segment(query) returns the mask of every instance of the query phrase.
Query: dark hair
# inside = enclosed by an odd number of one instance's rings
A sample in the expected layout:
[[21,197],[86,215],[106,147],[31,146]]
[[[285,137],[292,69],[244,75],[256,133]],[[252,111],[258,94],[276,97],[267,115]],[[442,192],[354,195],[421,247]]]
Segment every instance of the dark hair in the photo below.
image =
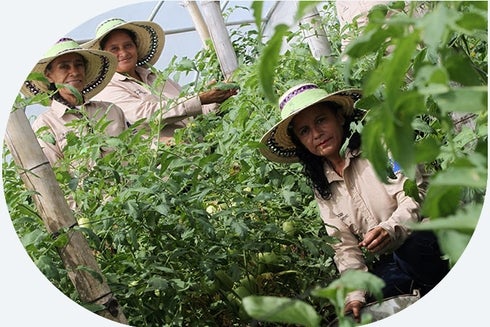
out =
[[119,28],[120,29],[115,29],[113,30],[102,38],[99,43],[100,45],[100,49],[103,50],[104,50],[106,43],[110,36],[111,35],[116,31],[121,31],[125,33],[131,38],[135,45],[137,45],[137,37],[135,33],[129,29]]
[[[307,178],[310,185],[317,194],[322,198],[326,200],[330,199],[332,195],[329,182],[324,172],[324,158],[313,154],[305,147],[294,133],[291,120],[291,122],[288,127],[288,134],[296,147],[296,153],[303,167],[303,173]],[[356,132],[351,133],[350,128],[351,122],[356,121],[360,116],[355,114],[351,116],[345,116],[345,122],[343,126],[344,129],[343,142],[349,138],[348,148],[352,150],[360,148],[361,142],[360,134],[356,131]],[[331,109],[336,115],[342,108],[337,102],[324,102],[325,107]]]

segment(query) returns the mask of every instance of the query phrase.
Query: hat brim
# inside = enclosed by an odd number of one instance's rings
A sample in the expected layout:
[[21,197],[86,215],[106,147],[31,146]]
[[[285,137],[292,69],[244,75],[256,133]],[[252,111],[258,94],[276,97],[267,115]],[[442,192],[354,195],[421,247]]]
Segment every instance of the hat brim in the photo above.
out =
[[259,149],[262,154],[269,160],[279,163],[295,163],[300,161],[296,154],[296,147],[288,133],[288,127],[293,118],[299,113],[315,104],[323,102],[333,102],[337,103],[342,107],[343,115],[347,117],[352,115],[354,111],[354,104],[361,96],[363,90],[357,89],[347,89],[333,93],[321,98],[303,104],[296,110],[276,124],[267,132],[263,136],[260,141],[263,145]]
[[132,31],[136,36],[138,57],[137,66],[154,65],[158,60],[163,50],[165,42],[165,34],[162,28],[156,23],[149,21],[136,21],[132,22],[127,22],[114,26],[92,40],[80,45],[84,48],[87,48],[101,50],[100,41],[111,32],[118,29],[126,29]]
[[[81,92],[85,100],[88,100],[100,92],[110,81],[116,70],[117,64],[117,60],[115,56],[105,51],[78,48],[76,49],[64,51],[56,55],[41,59],[34,67],[31,72],[31,74],[36,73],[42,74],[44,76],[47,66],[56,58],[65,54],[72,53],[77,53],[86,59],[85,82]],[[28,97],[36,95],[40,93],[46,93],[50,92],[49,87],[45,80],[36,79],[29,80],[28,78],[24,83],[21,89],[22,94]]]

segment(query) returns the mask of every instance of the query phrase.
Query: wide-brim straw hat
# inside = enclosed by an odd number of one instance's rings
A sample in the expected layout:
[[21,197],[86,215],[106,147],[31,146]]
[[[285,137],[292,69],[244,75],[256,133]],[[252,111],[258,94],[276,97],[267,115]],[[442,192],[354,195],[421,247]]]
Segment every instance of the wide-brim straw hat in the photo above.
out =
[[125,29],[133,32],[136,36],[136,42],[138,57],[137,62],[137,66],[144,66],[148,64],[153,65],[157,62],[163,50],[165,42],[165,35],[161,26],[151,21],[140,21],[126,22],[125,20],[118,18],[111,18],[100,23],[96,29],[96,34],[94,39],[83,44],[81,47],[101,50],[100,41],[111,32],[117,29]]
[[[32,69],[31,74],[35,73],[39,73],[45,76],[45,72],[47,67],[53,60],[62,55],[70,53],[76,53],[80,55],[86,60],[85,75],[85,81],[81,93],[85,100],[88,100],[101,91],[110,81],[116,70],[117,64],[117,60],[115,56],[105,51],[88,49],[83,49],[75,40],[68,38],[62,38],[48,50],[40,61]],[[51,92],[48,82],[40,78],[32,79],[27,78],[20,91],[27,97],[43,93]]]
[[339,91],[333,93],[329,93],[325,90],[312,83],[303,83],[295,86],[286,91],[279,99],[279,108],[281,112],[281,121],[273,127],[262,137],[260,142],[266,146],[260,147],[260,152],[269,160],[280,163],[289,163],[300,162],[296,154],[296,146],[288,133],[288,127],[294,116],[312,105],[322,102],[334,102],[340,105],[342,109],[342,114],[347,117],[354,113],[354,103],[362,97],[362,91],[359,89],[347,89]]

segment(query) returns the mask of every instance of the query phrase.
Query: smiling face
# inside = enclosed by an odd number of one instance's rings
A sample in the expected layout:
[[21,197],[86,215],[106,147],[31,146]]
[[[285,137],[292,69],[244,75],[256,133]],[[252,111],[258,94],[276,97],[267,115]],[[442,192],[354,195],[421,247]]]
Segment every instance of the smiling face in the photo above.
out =
[[103,46],[103,50],[110,52],[116,56],[118,63],[116,71],[120,73],[126,73],[131,75],[134,73],[138,59],[137,47],[134,41],[126,30],[113,30],[108,36],[104,38],[102,46]]
[[305,147],[309,151],[315,155],[323,157],[333,161],[339,157],[339,151],[343,142],[343,125],[345,121],[344,117],[324,103],[317,103],[302,111],[294,117],[291,123],[293,131],[299,140]]
[[[67,84],[82,92],[85,82],[86,66],[84,58],[80,54],[74,53],[67,53],[56,58],[50,63],[46,69],[45,74],[50,83],[63,84]],[[62,88],[58,91],[62,97],[72,103],[74,98],[75,98],[72,92],[67,88]]]

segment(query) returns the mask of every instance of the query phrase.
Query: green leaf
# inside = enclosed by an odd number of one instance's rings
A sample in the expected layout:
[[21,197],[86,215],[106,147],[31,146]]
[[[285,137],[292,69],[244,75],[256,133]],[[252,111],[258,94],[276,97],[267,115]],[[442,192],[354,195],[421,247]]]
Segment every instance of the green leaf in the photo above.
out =
[[445,114],[453,112],[460,112],[471,113],[485,112],[487,109],[488,91],[486,86],[479,86],[475,87],[467,87],[454,89],[446,93],[435,95],[434,100],[441,109],[441,111]]
[[387,121],[371,120],[364,126],[362,134],[363,146],[363,152],[373,165],[376,172],[381,181],[387,182],[386,168],[389,161],[387,153],[385,148],[382,142],[384,130],[385,130]]
[[407,179],[404,183],[403,187],[403,191],[409,196],[413,198],[417,201],[419,202],[421,201],[417,184],[414,180],[410,179]]
[[428,136],[415,144],[415,161],[419,163],[429,163],[435,161],[438,156],[440,152],[441,143],[437,137],[433,136]]
[[487,33],[488,22],[487,18],[475,12],[464,12],[461,17],[457,20],[455,25],[458,27],[458,31],[465,34],[474,35],[474,33],[483,31]]
[[342,274],[342,276],[331,283],[325,288],[313,290],[311,295],[332,299],[332,295],[340,290],[344,290],[344,295],[355,290],[364,290],[370,293],[380,301],[382,298],[382,291],[381,291],[385,284],[383,280],[372,273],[359,270],[348,270]]
[[442,230],[437,233],[441,250],[449,259],[452,266],[455,264],[463,253],[467,246],[471,238],[468,234],[453,230]]
[[270,296],[248,296],[243,299],[242,305],[247,313],[253,318],[261,321],[302,325],[300,326],[316,327],[320,326],[321,317],[320,317],[312,306],[302,301],[285,298]]
[[314,1],[306,0],[308,1],[302,0],[300,0],[298,3],[298,7],[295,16],[295,21],[298,21],[303,18],[309,9],[316,6],[318,4],[323,2],[321,1]]
[[459,186],[436,185],[430,184],[421,210],[423,216],[428,217],[444,217],[453,213],[458,208],[461,195],[461,187]]
[[439,4],[433,11],[428,13],[418,21],[418,27],[422,32],[422,38],[424,42],[429,47],[433,49],[437,49],[441,45],[447,43],[448,31],[447,25],[456,19],[458,14],[456,12],[452,11],[445,7],[445,5]]
[[444,218],[432,219],[426,222],[417,224],[411,225],[411,228],[415,230],[454,230],[463,233],[467,234],[472,235],[476,227],[482,211],[482,204],[471,204],[457,211],[456,214],[448,216]]
[[474,155],[476,161],[465,160],[467,159],[461,159],[454,162],[444,170],[439,172],[431,181],[431,185],[438,186],[463,186],[475,188],[485,189],[487,181],[487,169],[484,161],[477,161],[479,156]]
[[262,19],[263,5],[263,1],[253,1],[251,7],[253,11],[253,15],[255,22],[255,23],[257,30],[257,40],[261,41],[262,35]]
[[263,50],[263,51],[259,59],[258,70],[259,79],[263,90],[268,100],[275,103],[277,97],[274,91],[273,84],[274,86],[274,73],[279,59],[280,49],[281,51],[283,36],[288,32],[288,26],[284,24],[280,24],[275,27],[274,33]]

